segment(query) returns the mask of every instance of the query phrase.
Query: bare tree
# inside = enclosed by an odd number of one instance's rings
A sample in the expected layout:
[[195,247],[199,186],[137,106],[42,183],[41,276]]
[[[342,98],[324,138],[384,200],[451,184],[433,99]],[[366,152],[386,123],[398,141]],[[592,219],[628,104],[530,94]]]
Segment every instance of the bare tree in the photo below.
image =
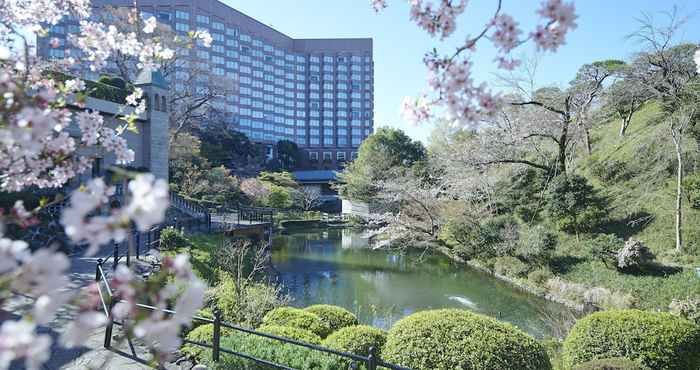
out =
[[619,132],[619,137],[624,137],[634,115],[640,109],[653,97],[650,89],[646,86],[631,78],[626,77],[627,72],[622,72],[623,78],[615,82],[610,86],[604,97],[605,102],[604,104],[606,109],[613,112],[621,121]]
[[683,178],[683,173],[684,169],[683,162],[683,141],[684,135],[696,116],[696,107],[693,105],[686,105],[681,107],[672,115],[668,119],[668,126],[671,138],[674,144],[677,164],[676,175],[676,201],[675,205],[676,221],[675,231],[676,243],[675,247],[677,252],[682,252],[683,248],[682,241],[682,222]]
[[299,200],[302,208],[304,211],[308,211],[320,205],[321,203],[321,192],[318,187],[302,186],[298,191]]

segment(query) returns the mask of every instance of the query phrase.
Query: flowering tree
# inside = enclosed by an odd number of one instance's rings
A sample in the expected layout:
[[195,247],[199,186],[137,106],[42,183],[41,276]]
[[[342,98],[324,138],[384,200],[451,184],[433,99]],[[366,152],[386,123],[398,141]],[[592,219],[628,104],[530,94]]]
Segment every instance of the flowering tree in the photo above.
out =
[[[561,0],[544,0],[536,12],[543,20],[525,38],[516,20],[511,16],[502,12],[502,0],[497,0],[494,15],[488,20],[479,34],[467,37],[464,43],[451,53],[443,55],[434,50],[426,54],[424,61],[429,71],[428,84],[433,93],[414,98],[405,98],[403,105],[403,116],[411,122],[425,121],[433,118],[433,107],[445,106],[450,118],[456,125],[468,125],[476,123],[481,115],[494,115],[504,102],[500,96],[492,91],[484,83],[480,84],[473,80],[471,73],[472,63],[471,54],[475,52],[478,43],[485,38],[491,41],[498,51],[495,61],[501,69],[511,70],[520,65],[521,61],[510,56],[511,52],[518,47],[532,40],[540,51],[555,51],[564,44],[567,33],[577,26],[575,22],[577,17],[573,3],[566,3]],[[457,16],[465,12],[467,5],[467,0],[440,0],[437,5],[421,0],[410,0],[410,19],[430,35],[444,40],[455,32]],[[374,10],[379,11],[387,6],[386,0],[370,0]]]
[[[118,166],[133,162],[134,154],[121,134],[134,127],[135,119],[146,109],[141,89],[134,90],[120,114],[121,123],[117,128],[108,127],[99,113],[71,109],[68,104],[82,106],[86,86],[79,78],[62,82],[51,78],[48,69],[67,69],[77,62],[72,57],[51,65],[35,58],[27,33],[45,34],[44,27],[57,24],[63,17],[72,16],[80,20],[80,32],[71,36],[71,42],[85,54],[82,62],[99,71],[117,50],[136,59],[138,68],[152,68],[160,61],[172,58],[173,52],[152,39],[141,39],[134,33],[120,33],[117,28],[91,20],[89,0],[18,0],[3,2],[0,10],[0,191],[15,192],[31,188],[59,188],[91,166],[92,159],[86,154],[97,150],[115,153]],[[47,246],[31,252],[26,242],[5,235],[8,226],[26,227],[47,203],[28,211],[19,200],[10,212],[0,212],[0,301],[6,302],[21,296],[33,299],[33,306],[29,312],[15,312],[15,318],[5,318],[0,326],[0,369],[7,368],[15,359],[24,359],[27,369],[37,369],[49,358],[52,339],[49,335],[36,333],[36,326],[50,322],[59,308],[71,302],[78,307],[78,313],[61,336],[61,344],[70,347],[82,344],[93,330],[106,322],[108,318],[97,308],[100,300],[95,284],[79,294],[67,291],[70,262],[65,255]],[[117,303],[110,313],[111,319],[130,318],[126,328],[129,335],[143,339],[161,360],[179,345],[178,333],[181,325],[189,325],[192,314],[201,306],[204,285],[192,275],[187,256],[165,258],[159,284],[145,284],[136,280],[128,269],[120,266],[114,278]],[[60,220],[72,242],[88,244],[87,254],[93,254],[99,246],[112,241],[124,242],[132,226],[142,231],[162,221],[168,204],[168,185],[149,174],[136,175],[117,169],[134,179],[128,185],[125,206],[106,212],[102,211],[115,190],[98,177],[73,192]],[[147,315],[135,315],[137,297],[161,309],[166,307],[166,300],[175,302],[176,314],[168,317],[160,310]],[[76,139],[70,136],[66,129],[74,121],[80,133]],[[142,30],[143,35],[151,33],[155,19],[148,19]],[[208,35],[195,34],[198,38],[207,40]],[[175,295],[179,287],[184,287],[181,294]]]

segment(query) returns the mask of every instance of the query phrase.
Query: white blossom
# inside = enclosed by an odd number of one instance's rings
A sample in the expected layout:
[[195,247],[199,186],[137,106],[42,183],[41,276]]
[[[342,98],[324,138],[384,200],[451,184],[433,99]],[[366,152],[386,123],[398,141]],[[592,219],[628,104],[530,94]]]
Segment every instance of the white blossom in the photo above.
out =
[[146,34],[150,34],[154,32],[156,28],[157,24],[157,21],[155,17],[151,16],[150,18],[146,19],[144,24],[143,31]]

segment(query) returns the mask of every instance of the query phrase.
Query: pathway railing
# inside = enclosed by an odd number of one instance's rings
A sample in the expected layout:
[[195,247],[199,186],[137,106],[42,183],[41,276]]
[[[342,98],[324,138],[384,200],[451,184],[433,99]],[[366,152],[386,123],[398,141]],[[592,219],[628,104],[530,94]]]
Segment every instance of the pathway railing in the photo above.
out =
[[[263,364],[277,369],[298,370],[291,367],[262,359],[221,346],[221,329],[225,328],[248,334],[257,336],[288,344],[305,348],[315,351],[326,353],[351,360],[350,369],[357,369],[359,365],[364,365],[366,370],[375,370],[382,368],[397,370],[412,370],[405,367],[384,362],[377,353],[377,349],[371,346],[368,357],[336,350],[322,346],[307,343],[249,329],[222,321],[220,312],[215,310],[213,319],[193,315],[193,321],[213,325],[213,331],[210,343],[189,340],[184,337],[183,342],[189,344],[209,349],[211,350],[211,357],[214,362],[220,362],[221,353],[233,355],[259,364]],[[103,267],[104,263],[103,259],[98,259],[95,278],[103,311],[108,318],[108,322],[105,330],[104,347],[110,349],[114,325],[123,326],[123,322],[115,321],[111,312],[113,307],[117,303]],[[167,314],[174,315],[175,311],[142,304],[136,304],[138,309],[150,311],[161,311]]]

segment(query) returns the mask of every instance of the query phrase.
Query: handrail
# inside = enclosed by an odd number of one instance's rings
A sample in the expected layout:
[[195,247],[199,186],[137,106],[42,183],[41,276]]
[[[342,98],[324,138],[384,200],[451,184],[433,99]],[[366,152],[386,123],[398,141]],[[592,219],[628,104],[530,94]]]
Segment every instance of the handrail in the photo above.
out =
[[[218,363],[219,357],[219,352],[230,354],[258,363],[284,370],[296,370],[296,369],[221,347],[219,334],[221,326],[223,327],[289,344],[307,348],[316,351],[323,352],[367,364],[367,370],[375,370],[379,367],[388,368],[394,370],[412,370],[408,368],[384,362],[378,358],[375,347],[370,347],[370,356],[363,356],[347,352],[340,351],[318,345],[303,342],[257,331],[221,321],[220,314],[217,310],[213,319],[193,315],[192,320],[213,324],[215,328],[213,341],[211,345],[202,342],[192,341],[185,338],[182,342],[212,349],[213,360]],[[113,307],[116,302],[113,299],[113,292],[110,287],[102,266],[104,261],[98,258],[96,272],[96,280],[100,296],[105,312],[110,319],[105,332],[105,348],[109,348],[111,341],[112,326],[117,323],[112,320],[110,310],[105,302],[99,282],[104,282],[110,301],[109,308]],[[138,303],[135,307],[153,311],[160,311],[175,315],[176,311]]]

